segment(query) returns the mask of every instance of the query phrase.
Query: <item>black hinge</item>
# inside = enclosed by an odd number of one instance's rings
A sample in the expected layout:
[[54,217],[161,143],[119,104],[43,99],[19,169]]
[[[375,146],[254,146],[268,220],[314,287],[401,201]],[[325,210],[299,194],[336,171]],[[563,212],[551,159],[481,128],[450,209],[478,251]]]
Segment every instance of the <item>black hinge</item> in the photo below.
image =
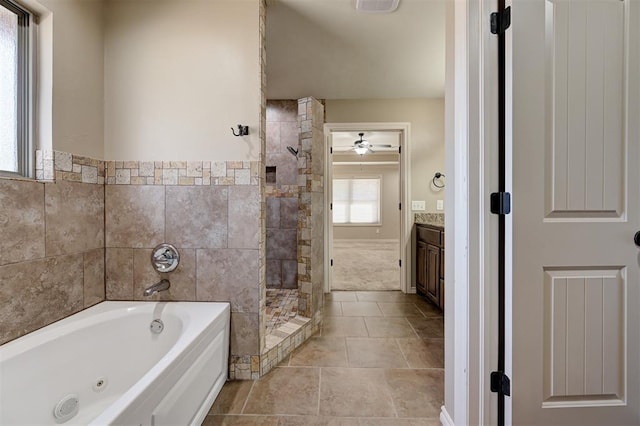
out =
[[402,146],[399,146],[398,149],[399,154],[401,154],[402,148]]
[[334,262],[332,258],[330,261],[330,266],[333,266]]
[[510,7],[506,7],[503,12],[495,12],[490,14],[491,20],[491,34],[500,34],[505,32],[509,28],[511,23],[510,12]]
[[330,210],[334,209],[333,208],[333,204],[331,202],[330,204]]
[[331,146],[330,148],[330,152],[332,155],[333,151],[333,149]]
[[511,194],[507,192],[497,192],[491,193],[490,200],[490,209],[492,214],[503,215],[510,214],[511,210]]
[[500,392],[506,396],[510,396],[510,380],[508,376],[503,372],[497,371],[492,372],[490,377],[491,385],[491,392],[500,393]]
[[399,203],[399,210],[402,210],[402,203]]
[[399,267],[402,267],[402,261],[403,260],[399,259]]

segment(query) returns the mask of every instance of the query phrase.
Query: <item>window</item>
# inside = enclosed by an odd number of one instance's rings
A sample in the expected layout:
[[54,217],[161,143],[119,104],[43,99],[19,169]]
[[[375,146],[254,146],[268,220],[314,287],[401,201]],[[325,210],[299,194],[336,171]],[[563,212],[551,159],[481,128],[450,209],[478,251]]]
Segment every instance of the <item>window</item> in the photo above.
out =
[[337,178],[333,179],[333,224],[361,225],[379,225],[381,221],[380,218],[380,177],[372,178]]
[[30,13],[9,0],[0,0],[0,173],[16,174],[26,176],[31,174],[32,153],[31,148],[31,75],[30,44],[31,46]]

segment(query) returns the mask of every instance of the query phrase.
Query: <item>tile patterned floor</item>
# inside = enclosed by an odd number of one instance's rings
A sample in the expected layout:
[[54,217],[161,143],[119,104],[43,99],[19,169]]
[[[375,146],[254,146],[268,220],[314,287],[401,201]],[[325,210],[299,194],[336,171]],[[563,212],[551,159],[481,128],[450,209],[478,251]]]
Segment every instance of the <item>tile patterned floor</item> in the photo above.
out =
[[298,308],[298,289],[266,289],[266,331],[267,335],[272,333],[275,330],[292,319],[296,317]]
[[271,425],[418,426],[440,425],[438,418],[444,395],[444,348],[442,312],[415,295],[406,295],[399,292],[335,292],[325,297],[325,316],[322,331],[296,350],[277,367],[258,381],[243,381],[227,382],[206,419],[203,425]]

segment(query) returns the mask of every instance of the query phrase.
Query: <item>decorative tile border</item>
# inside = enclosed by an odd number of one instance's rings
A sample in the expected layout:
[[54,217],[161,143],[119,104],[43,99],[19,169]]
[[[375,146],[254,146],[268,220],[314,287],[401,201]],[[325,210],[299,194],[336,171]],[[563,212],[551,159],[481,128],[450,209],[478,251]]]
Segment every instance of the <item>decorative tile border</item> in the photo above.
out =
[[321,324],[321,316],[318,315],[312,319],[299,316],[291,320],[267,337],[267,343],[265,352],[260,356],[260,375],[262,376],[266,374],[281,362],[297,348],[314,334],[319,331]]
[[230,355],[229,360],[229,380],[256,380],[260,378],[260,355],[250,355],[238,356]]
[[437,226],[444,226],[444,213],[414,213],[414,223],[429,224]]
[[265,195],[271,198],[284,198],[297,197],[299,193],[300,187],[297,185],[280,185],[279,189],[277,186],[266,185],[265,188]]
[[36,150],[36,180],[47,181],[62,180],[76,182],[95,184],[105,184],[105,165],[104,161],[83,156],[74,155],[70,153],[59,151]]
[[106,184],[111,185],[168,185],[191,186],[230,185],[260,185],[261,162],[256,161],[221,161],[217,162],[205,161],[106,161]]

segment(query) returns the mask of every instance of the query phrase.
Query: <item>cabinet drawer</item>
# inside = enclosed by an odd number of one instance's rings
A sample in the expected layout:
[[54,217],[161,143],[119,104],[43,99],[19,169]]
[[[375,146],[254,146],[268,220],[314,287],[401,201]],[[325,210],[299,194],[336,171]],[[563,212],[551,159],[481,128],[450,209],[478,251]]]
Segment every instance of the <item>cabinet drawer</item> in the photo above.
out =
[[440,231],[422,227],[418,226],[417,229],[417,236],[418,240],[421,240],[427,243],[433,244],[439,246],[441,245],[441,241],[440,237],[441,233]]

